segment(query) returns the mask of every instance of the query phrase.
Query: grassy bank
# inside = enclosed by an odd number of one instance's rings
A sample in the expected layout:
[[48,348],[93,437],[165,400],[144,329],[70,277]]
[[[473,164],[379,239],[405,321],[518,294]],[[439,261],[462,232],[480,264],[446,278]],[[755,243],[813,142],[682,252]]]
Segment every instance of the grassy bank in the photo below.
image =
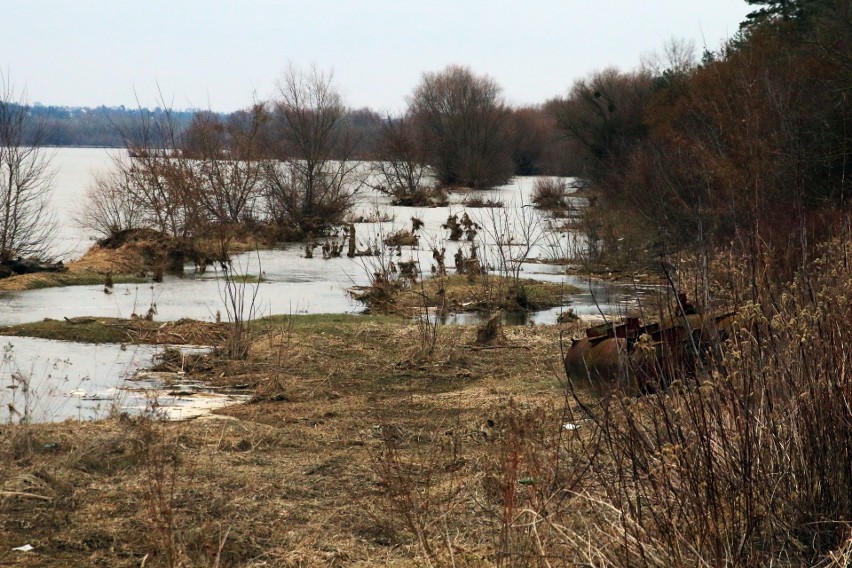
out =
[[390,314],[415,314],[428,307],[451,312],[540,310],[563,305],[571,294],[579,293],[579,289],[567,284],[528,279],[521,279],[492,275],[475,275],[455,274],[447,276],[428,278],[419,282],[405,283],[401,281],[375,282],[372,286],[356,288],[352,295],[367,305],[372,312]]

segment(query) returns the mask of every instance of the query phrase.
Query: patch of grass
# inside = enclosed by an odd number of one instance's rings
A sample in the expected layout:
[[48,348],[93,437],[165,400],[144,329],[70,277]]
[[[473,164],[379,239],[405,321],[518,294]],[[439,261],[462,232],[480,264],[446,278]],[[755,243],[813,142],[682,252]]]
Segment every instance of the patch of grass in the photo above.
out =
[[60,320],[48,319],[36,322],[0,327],[0,335],[18,336],[89,343],[135,343],[158,344],[199,344],[216,346],[220,343],[227,324],[219,324],[186,320],[165,323],[140,319],[132,319],[77,317]]
[[[55,273],[43,272],[9,277],[0,281],[0,291],[21,291],[55,287],[94,285],[104,285],[105,275],[93,272],[73,272]],[[147,283],[149,279],[131,274],[112,274],[113,282],[117,284]]]
[[523,309],[536,310],[559,306],[565,302],[565,297],[579,292],[578,288],[565,284],[526,279],[516,280],[494,275],[470,277],[469,275],[450,275],[445,277],[430,278],[397,291],[393,303],[375,307],[382,313],[403,313],[410,314],[426,306],[430,307],[445,306],[447,310],[453,312],[501,309],[510,311]]
[[552,211],[562,211],[569,210],[571,207],[569,200],[571,189],[565,179],[559,178],[542,178],[535,181],[532,197],[532,203],[539,208]]
[[73,341],[89,343],[119,343],[128,341],[128,337],[124,329],[124,325],[117,322],[122,320],[109,320],[97,318],[74,318],[63,320],[46,319],[42,321],[26,323],[13,326],[0,327],[0,335],[31,337],[46,339]]
[[468,208],[500,208],[504,207],[504,203],[498,199],[490,198],[485,198],[479,195],[475,195],[467,198],[463,202],[464,206]]

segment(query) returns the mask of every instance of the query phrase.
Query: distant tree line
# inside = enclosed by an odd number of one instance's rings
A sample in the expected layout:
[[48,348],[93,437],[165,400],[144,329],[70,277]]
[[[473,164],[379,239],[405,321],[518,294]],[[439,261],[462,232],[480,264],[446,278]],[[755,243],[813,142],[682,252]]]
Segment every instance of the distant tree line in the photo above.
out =
[[[122,106],[72,107],[35,104],[24,107],[30,118],[24,140],[37,140],[43,145],[61,147],[96,147],[121,148],[126,145],[125,132],[138,128],[143,121],[163,119],[167,113],[179,133],[197,123],[196,118],[207,120],[211,117],[222,123],[238,121],[248,110],[242,110],[231,113],[221,113],[205,110],[181,110],[169,108],[131,108]],[[499,102],[500,111],[493,118],[492,131],[482,134],[489,134],[489,160],[499,162],[497,169],[510,175],[565,174],[574,166],[564,151],[564,144],[551,112],[544,105],[510,108],[505,106],[499,96],[500,88],[490,79],[485,79],[491,82],[493,102]],[[381,158],[382,135],[386,124],[401,121],[403,117],[383,116],[369,108],[354,109],[344,108],[346,119],[353,131],[355,143],[355,155],[360,159],[368,160]],[[449,144],[442,129],[450,128],[450,124],[433,123],[432,135]],[[426,93],[421,89],[417,111],[422,118],[427,112]],[[452,185],[454,175],[447,171],[448,160],[459,159],[459,155],[451,159],[445,156],[443,180]],[[470,71],[462,68],[450,68],[457,74],[456,78],[475,79]],[[485,181],[476,174],[473,180],[459,180],[463,184],[468,183],[481,186]],[[460,138],[472,136],[473,131],[463,132],[457,129],[456,133]],[[192,133],[188,133],[188,142],[191,143]],[[430,88],[439,87],[432,81]],[[460,125],[463,118],[457,115]],[[439,88],[450,88],[446,84]],[[506,177],[502,174],[494,179]]]

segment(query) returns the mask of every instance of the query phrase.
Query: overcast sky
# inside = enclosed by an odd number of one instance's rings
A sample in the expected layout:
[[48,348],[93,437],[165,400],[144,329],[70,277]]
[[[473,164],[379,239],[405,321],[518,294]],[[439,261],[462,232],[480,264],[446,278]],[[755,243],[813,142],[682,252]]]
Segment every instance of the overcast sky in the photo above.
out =
[[0,34],[0,68],[18,90],[25,88],[30,103],[77,106],[128,105],[157,106],[157,84],[172,107],[230,111],[248,106],[255,96],[268,99],[287,64],[333,70],[336,85],[351,107],[369,106],[380,111],[400,110],[424,71],[437,71],[449,64],[461,64],[497,80],[511,104],[535,104],[566,93],[572,82],[590,72],[611,65],[627,71],[638,66],[641,55],[660,50],[671,37],[695,41],[699,54],[704,46],[713,49],[735,34],[750,6],[740,0],[239,0],[0,0],[0,15],[6,24]]

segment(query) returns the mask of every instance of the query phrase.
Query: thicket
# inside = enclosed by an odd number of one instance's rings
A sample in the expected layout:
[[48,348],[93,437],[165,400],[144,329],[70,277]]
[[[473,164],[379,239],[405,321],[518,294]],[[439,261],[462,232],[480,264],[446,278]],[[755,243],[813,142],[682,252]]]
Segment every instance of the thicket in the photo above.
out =
[[646,252],[645,259],[673,251],[732,247],[743,254],[759,247],[792,270],[813,254],[813,247],[838,230],[848,205],[850,163],[850,88],[852,84],[850,3],[838,0],[800,0],[796,2],[752,2],[764,7],[755,11],[737,36],[717,53],[706,52],[699,63],[685,50],[670,49],[663,64],[626,73],[606,69],[576,83],[567,98],[550,103],[562,131],[579,146],[600,211],[608,211],[613,238],[608,244],[615,255],[627,247]]

